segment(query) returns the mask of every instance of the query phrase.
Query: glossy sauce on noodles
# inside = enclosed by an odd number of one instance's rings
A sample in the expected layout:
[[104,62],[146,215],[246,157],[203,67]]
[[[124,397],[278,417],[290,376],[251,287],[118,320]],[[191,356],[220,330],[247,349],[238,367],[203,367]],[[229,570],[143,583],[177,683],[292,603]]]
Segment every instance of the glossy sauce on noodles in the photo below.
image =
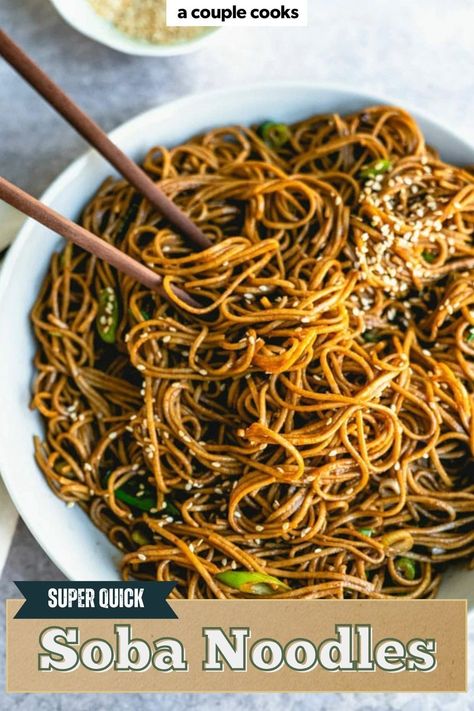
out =
[[[445,164],[425,141],[412,117],[400,109],[382,106],[346,116],[320,115],[290,126],[216,128],[176,148],[152,147],[143,167],[212,240],[214,246],[200,253],[190,249],[131,186],[118,179],[107,179],[84,210],[82,224],[162,275],[171,301],[177,302],[170,285],[179,285],[203,304],[202,309],[172,304],[71,245],[54,257],[31,316],[38,344],[33,403],[45,420],[45,436],[35,442],[37,460],[52,490],[66,502],[79,504],[122,553],[122,577],[178,581],[172,597],[227,598],[267,594],[283,598],[433,597],[447,562],[474,556],[474,243],[474,177],[469,170]],[[241,586],[237,571],[258,573],[263,586]]]

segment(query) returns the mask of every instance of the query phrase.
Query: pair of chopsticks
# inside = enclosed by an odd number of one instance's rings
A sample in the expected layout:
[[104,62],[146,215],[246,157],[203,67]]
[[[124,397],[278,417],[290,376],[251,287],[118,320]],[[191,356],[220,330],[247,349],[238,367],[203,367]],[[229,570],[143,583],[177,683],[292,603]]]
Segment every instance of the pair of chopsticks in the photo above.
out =
[[[93,120],[45,74],[41,68],[0,28],[0,55],[90,144],[109,162],[117,169],[119,173],[154,205],[176,230],[182,234],[195,249],[202,250],[211,246],[211,242],[201,231],[158,187],[143,170],[116,146]],[[144,265],[85,229],[56,212],[4,178],[0,176],[0,198],[28,216],[128,275],[150,289],[162,291],[162,278]],[[202,306],[188,294],[174,286],[174,291],[181,300],[194,307]]]

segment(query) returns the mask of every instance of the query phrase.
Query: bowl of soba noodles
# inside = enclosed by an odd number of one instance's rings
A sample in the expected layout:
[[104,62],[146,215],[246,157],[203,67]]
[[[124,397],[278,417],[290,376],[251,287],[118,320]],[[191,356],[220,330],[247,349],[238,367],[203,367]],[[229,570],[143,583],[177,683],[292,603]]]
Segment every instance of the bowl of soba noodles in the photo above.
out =
[[[162,275],[168,299],[149,290],[31,221],[26,222],[7,258],[0,280],[0,392],[0,470],[18,511],[50,558],[71,580],[174,580],[174,598],[363,599],[465,597],[474,605],[474,173],[474,148],[422,112],[348,89],[301,84],[275,84],[196,95],[144,113],[112,132],[113,138],[199,226],[213,244],[202,252],[192,249],[141,196],[92,151],[64,171],[43,196],[45,202]],[[200,306],[183,305],[173,289],[184,288]]]

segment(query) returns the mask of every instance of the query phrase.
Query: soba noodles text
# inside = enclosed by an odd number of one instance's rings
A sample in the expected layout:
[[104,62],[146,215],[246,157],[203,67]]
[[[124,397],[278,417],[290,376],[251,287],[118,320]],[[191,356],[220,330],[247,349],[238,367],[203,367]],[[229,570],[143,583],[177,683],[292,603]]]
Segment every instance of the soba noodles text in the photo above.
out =
[[[433,639],[414,638],[404,643],[396,638],[384,638],[374,641],[372,625],[336,624],[332,638],[321,640],[305,638],[286,639],[254,638],[249,627],[233,627],[226,630],[218,627],[202,627],[202,672],[245,672],[252,669],[268,673],[284,669],[299,672],[309,672],[317,668],[332,672],[368,672],[378,670],[390,673],[407,672],[432,672],[437,666],[437,642]],[[81,667],[94,672],[115,671],[144,672],[151,668],[160,672],[189,672],[190,665],[184,644],[176,638],[158,636],[150,643],[139,637],[134,637],[132,626],[128,624],[115,624],[113,634],[109,639],[97,638],[84,639],[78,626],[50,626],[44,629],[39,638],[38,667],[40,671],[70,672]]]

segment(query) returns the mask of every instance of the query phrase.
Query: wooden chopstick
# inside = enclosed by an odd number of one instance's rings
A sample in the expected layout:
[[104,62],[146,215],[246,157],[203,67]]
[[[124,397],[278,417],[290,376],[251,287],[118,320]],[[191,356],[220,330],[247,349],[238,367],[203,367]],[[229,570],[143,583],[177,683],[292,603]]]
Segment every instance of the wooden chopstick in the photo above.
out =
[[178,208],[159,188],[140,167],[118,148],[95,122],[69,97],[45,73],[6,33],[0,29],[0,55],[90,144],[125,177],[127,181],[139,190],[169,221],[178,231],[200,249],[207,249],[212,243],[189,217]]
[[[158,291],[165,296],[162,277],[147,267],[107,242],[80,226],[61,215],[35,198],[0,176],[0,198],[26,215],[92,254],[106,262],[150,289]],[[203,306],[187,293],[177,287],[173,287],[173,291],[182,301],[195,308],[199,308]]]

